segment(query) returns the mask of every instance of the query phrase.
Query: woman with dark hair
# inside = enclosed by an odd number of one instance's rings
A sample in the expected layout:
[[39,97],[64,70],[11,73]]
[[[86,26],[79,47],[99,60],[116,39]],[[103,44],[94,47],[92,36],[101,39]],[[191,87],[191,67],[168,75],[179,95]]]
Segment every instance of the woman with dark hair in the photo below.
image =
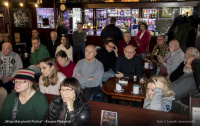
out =
[[68,59],[68,57],[65,51],[61,50],[56,54],[57,63],[56,64],[60,72],[61,72],[67,77],[72,77],[75,66],[75,63]]
[[55,55],[61,50],[65,51],[68,57],[71,61],[73,61],[73,57],[72,54],[73,50],[71,45],[70,45],[68,37],[64,36],[62,37],[61,38],[61,43],[57,48],[55,54]]
[[[19,69],[16,74],[14,78],[12,79],[15,85],[14,90],[15,88],[15,94],[14,92],[9,94],[4,101],[1,112],[0,113],[0,122],[1,126],[6,125],[11,126],[9,125],[13,125],[28,126],[26,125],[33,126],[39,126],[40,124],[40,120],[42,120],[45,114],[45,112],[48,106],[47,100],[44,94],[37,90],[38,86],[37,84],[34,76],[35,72],[28,69]],[[8,121],[12,121],[14,124],[9,123],[5,124],[6,120]],[[39,121],[35,124],[34,121]],[[21,122],[24,121],[24,123]]]
[[140,23],[140,27],[141,31],[140,29],[137,34],[135,39],[138,45],[140,53],[148,53],[149,49],[149,45],[151,38],[150,32],[148,31],[148,27],[146,23],[145,22],[141,22],[143,23]]
[[[60,96],[55,97],[50,103],[45,115],[43,123],[45,123],[42,125],[51,125],[55,126],[59,125],[72,126],[88,126],[90,123],[90,109],[89,105],[86,100],[82,98],[82,90],[81,86],[76,78],[70,77],[68,78],[67,78],[61,83],[60,88]],[[47,121],[49,121],[52,123],[47,123]]]
[[60,72],[58,72],[58,69],[54,61],[50,58],[45,58],[41,60],[39,64],[40,66],[41,72],[42,74],[39,79],[39,83],[40,91],[43,93],[58,95],[59,95],[59,91],[58,90],[60,87],[61,82],[66,78],[65,75]]

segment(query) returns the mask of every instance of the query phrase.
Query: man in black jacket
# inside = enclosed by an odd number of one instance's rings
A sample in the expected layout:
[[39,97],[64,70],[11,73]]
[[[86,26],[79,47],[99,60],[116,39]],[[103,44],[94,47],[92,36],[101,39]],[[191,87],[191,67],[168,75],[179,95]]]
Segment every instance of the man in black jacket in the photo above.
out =
[[101,34],[102,39],[103,37],[103,44],[104,44],[107,37],[111,37],[114,38],[116,45],[118,45],[118,41],[122,39],[123,37],[121,30],[117,27],[115,26],[116,20],[115,16],[114,18],[113,16],[110,21],[110,24],[105,27],[102,31]]
[[63,24],[63,19],[61,18],[59,19],[58,20],[58,25],[57,29],[58,39],[61,39],[62,35],[64,36],[68,36],[68,30]]

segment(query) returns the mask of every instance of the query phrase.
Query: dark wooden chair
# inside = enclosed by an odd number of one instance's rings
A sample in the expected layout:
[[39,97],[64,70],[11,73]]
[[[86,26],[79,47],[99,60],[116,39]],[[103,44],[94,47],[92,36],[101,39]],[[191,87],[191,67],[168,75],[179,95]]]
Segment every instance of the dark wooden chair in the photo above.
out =
[[58,95],[48,94],[45,93],[44,95],[46,96],[48,103],[49,104],[52,100],[53,98],[57,96]]
[[192,120],[192,108],[195,107],[199,107],[200,109],[200,98],[196,98],[192,97],[192,92],[190,92],[189,97],[189,120],[193,121]]

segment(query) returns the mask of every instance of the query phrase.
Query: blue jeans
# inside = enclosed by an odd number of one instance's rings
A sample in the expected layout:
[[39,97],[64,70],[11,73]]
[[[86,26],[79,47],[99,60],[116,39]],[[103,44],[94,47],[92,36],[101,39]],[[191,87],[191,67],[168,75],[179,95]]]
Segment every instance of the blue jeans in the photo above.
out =
[[114,77],[115,75],[113,70],[112,69],[108,69],[110,70],[105,72],[104,73],[102,81],[105,82],[111,77]]
[[76,62],[77,62],[77,52],[80,51],[80,59],[86,58],[85,57],[85,45],[75,46],[77,45],[73,46],[73,61]]

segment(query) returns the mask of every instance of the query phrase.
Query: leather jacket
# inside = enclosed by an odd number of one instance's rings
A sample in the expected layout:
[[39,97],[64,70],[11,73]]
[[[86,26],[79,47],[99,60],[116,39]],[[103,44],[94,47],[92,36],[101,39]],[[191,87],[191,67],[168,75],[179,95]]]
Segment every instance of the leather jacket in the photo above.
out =
[[90,107],[88,103],[84,99],[80,98],[76,98],[76,100],[74,102],[74,111],[69,112],[67,108],[67,106],[65,106],[67,111],[66,112],[65,116],[65,120],[60,120],[59,118],[61,113],[64,108],[63,107],[63,101],[61,97],[62,96],[56,96],[50,103],[43,120],[42,126],[55,126],[59,123],[63,125],[64,126],[88,126],[90,123]]

